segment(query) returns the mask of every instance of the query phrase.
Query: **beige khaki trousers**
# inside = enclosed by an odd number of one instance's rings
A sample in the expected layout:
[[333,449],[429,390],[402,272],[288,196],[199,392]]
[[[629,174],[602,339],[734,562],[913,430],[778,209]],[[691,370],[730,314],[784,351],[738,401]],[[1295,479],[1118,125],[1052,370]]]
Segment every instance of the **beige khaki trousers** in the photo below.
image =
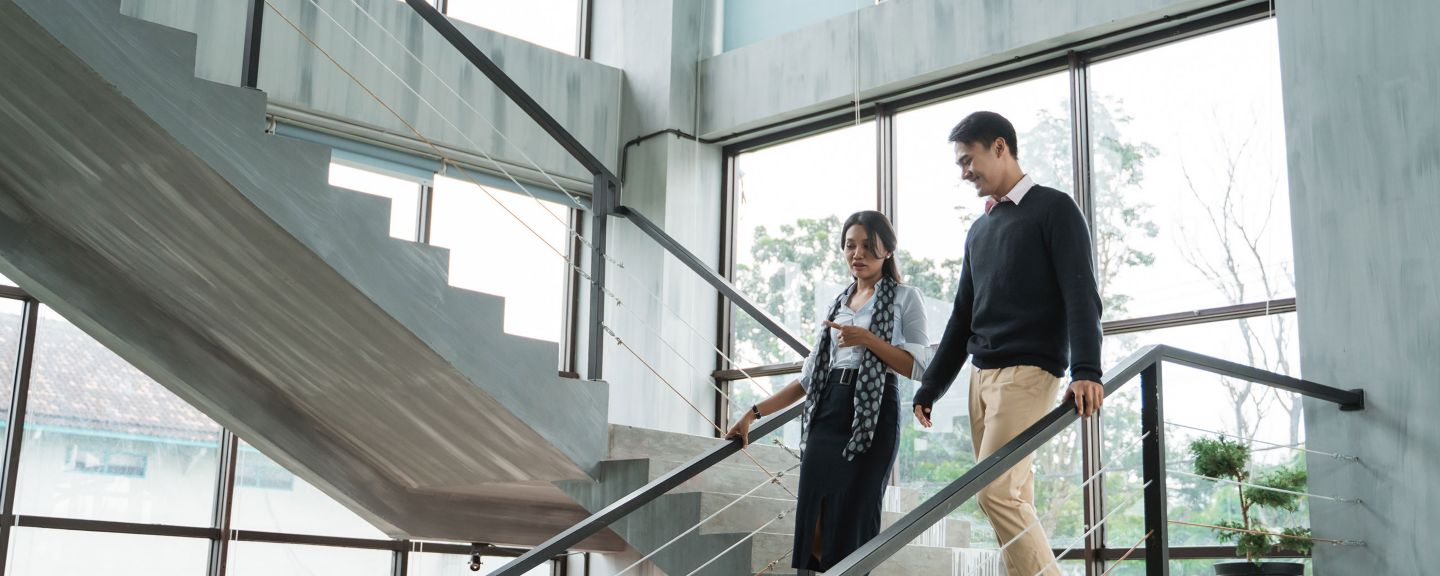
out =
[[[977,462],[993,454],[1056,406],[1056,398],[1061,379],[1035,366],[1016,366],[997,369],[974,369],[971,376],[969,400],[972,435]],[[1045,530],[1038,525],[1034,496],[1033,457],[1027,457],[981,490],[978,496],[979,505],[989,520],[1002,547],[1023,532],[1003,553],[1008,576],[1034,576],[1043,570],[1046,576],[1059,576],[1062,572],[1051,562],[1054,558]]]

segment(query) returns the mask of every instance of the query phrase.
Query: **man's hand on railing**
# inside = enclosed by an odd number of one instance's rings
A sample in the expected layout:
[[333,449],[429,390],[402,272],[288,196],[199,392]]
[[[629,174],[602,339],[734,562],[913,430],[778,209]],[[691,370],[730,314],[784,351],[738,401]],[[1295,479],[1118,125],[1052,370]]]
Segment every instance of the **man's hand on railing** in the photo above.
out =
[[933,424],[929,417],[930,415],[931,408],[919,405],[915,405],[913,408],[917,421],[925,428],[930,428]]
[[1080,415],[1086,417],[1090,416],[1098,412],[1104,401],[1104,387],[1098,382],[1087,380],[1076,380],[1070,385],[1065,397],[1065,402],[1074,402]]

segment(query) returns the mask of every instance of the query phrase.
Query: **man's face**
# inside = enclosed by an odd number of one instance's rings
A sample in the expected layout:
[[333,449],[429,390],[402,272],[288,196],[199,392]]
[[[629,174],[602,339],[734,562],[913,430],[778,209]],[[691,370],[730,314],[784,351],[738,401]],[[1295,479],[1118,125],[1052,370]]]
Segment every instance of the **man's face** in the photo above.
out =
[[954,148],[957,166],[962,170],[962,179],[974,185],[978,197],[995,196],[1006,191],[1000,190],[1003,168],[1002,155],[1009,153],[1004,150],[1003,141],[999,140],[988,147],[981,143],[970,143],[954,142]]

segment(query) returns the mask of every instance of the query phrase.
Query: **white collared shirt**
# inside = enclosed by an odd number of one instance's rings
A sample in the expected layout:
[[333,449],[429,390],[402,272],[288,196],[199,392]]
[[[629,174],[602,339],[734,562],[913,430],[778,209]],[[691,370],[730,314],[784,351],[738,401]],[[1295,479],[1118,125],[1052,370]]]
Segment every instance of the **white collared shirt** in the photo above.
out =
[[[899,375],[915,380],[920,380],[930,362],[932,352],[926,330],[926,314],[919,289],[899,283],[895,288],[893,304],[895,321],[890,343],[911,355],[914,360],[912,373]],[[857,310],[851,310],[847,304],[851,290],[847,287],[833,322],[838,324],[859,326],[869,329],[874,310],[874,295]],[[830,329],[830,348],[831,368],[859,368],[865,350],[862,346],[838,347],[839,330]],[[802,387],[808,390],[812,379],[818,350],[817,345],[805,361],[800,380]],[[817,331],[816,343],[822,333]]]
[[1023,198],[1035,184],[1028,174],[1023,176],[1007,194],[1001,197],[1000,202],[1010,201],[1018,205],[1022,202]]

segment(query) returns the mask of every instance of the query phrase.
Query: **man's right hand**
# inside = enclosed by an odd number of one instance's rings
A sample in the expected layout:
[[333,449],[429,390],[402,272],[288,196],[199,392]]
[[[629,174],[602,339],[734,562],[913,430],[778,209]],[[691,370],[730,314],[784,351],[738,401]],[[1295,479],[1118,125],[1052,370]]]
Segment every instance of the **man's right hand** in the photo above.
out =
[[726,440],[737,438],[742,438],[742,447],[748,446],[748,434],[750,426],[754,420],[753,414],[747,411],[743,417],[729,430],[725,436]]
[[930,428],[933,424],[929,417],[931,410],[930,408],[918,405],[914,405],[914,413],[918,422],[925,428]]

